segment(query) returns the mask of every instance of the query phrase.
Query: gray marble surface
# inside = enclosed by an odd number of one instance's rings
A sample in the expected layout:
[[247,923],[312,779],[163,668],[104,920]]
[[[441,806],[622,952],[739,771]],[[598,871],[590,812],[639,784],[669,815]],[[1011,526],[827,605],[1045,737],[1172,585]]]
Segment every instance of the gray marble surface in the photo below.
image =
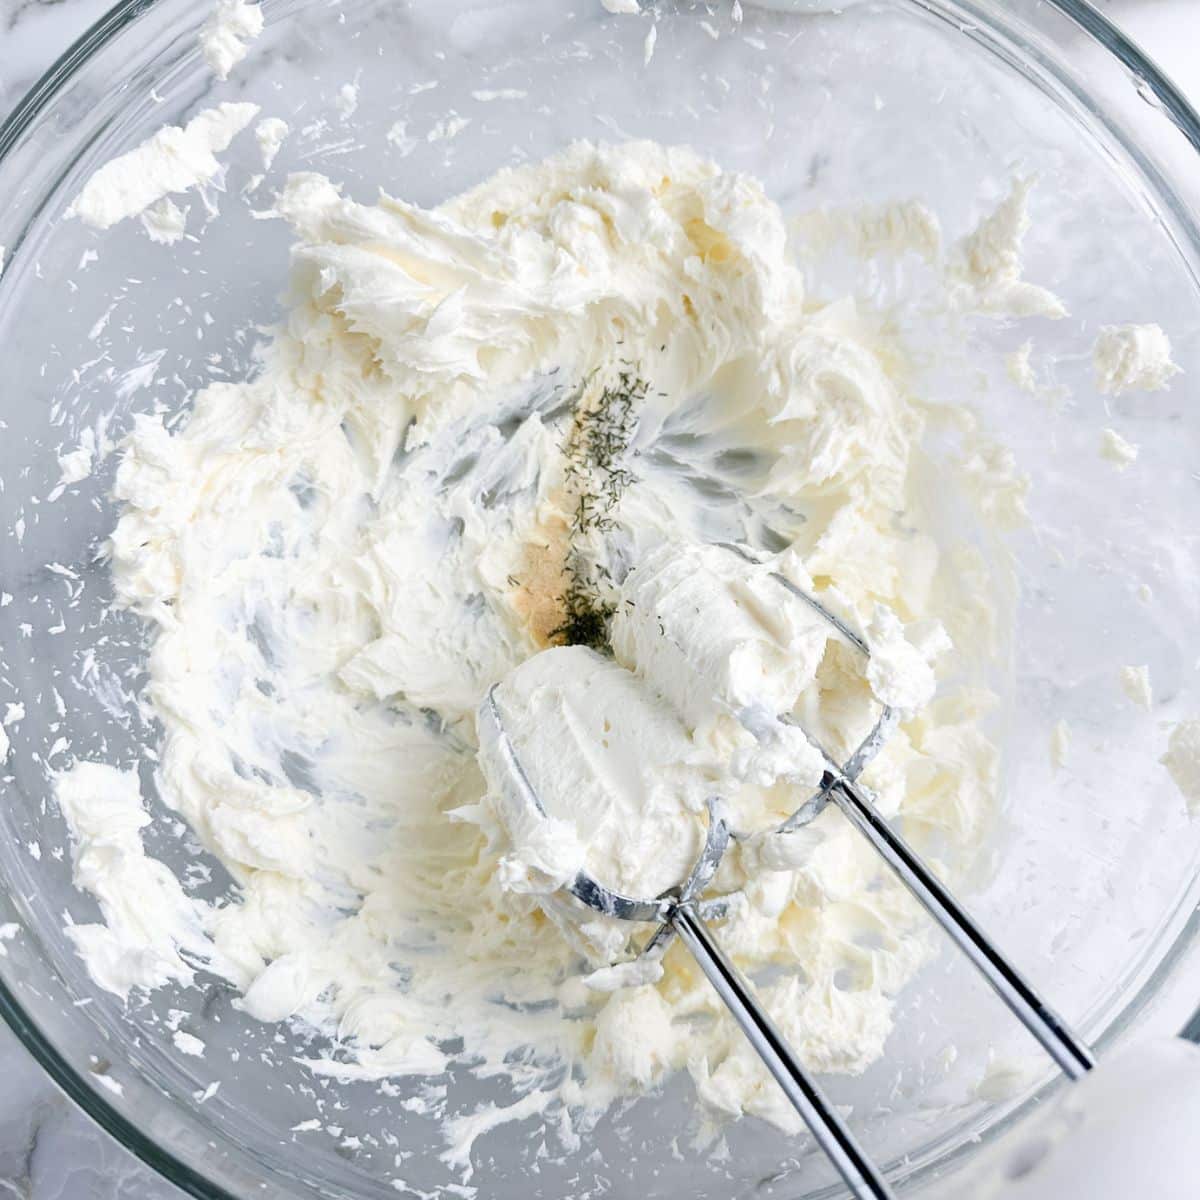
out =
[[[94,1126],[59,1093],[6,1028],[0,1024],[0,1190],[1,1200],[182,1200],[183,1193],[170,1186]],[[0,0],[0,116],[5,115],[57,56],[109,7],[110,0]],[[1200,3],[1196,0],[1100,0],[1100,6],[1132,35],[1194,99],[1200,103]]]

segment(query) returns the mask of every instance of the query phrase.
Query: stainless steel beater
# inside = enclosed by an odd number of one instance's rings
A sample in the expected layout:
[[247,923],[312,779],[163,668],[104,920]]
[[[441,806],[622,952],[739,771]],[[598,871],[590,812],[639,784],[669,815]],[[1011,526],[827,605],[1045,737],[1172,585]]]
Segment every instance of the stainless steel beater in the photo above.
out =
[[[879,1200],[894,1197],[892,1189],[779,1032],[746,981],[719,947],[708,924],[728,912],[727,899],[703,897],[732,838],[718,799],[710,799],[706,843],[686,882],[678,889],[652,899],[631,898],[612,891],[581,870],[566,889],[589,909],[617,919],[660,925],[641,953],[657,953],[673,934],[679,936],[856,1198]],[[858,777],[882,748],[898,722],[895,711],[885,706],[871,731],[845,763],[840,765],[816,742],[826,764],[818,790],[776,830],[789,832],[809,823],[832,802],[872,846],[1070,1079],[1079,1079],[1096,1064],[1092,1052],[1002,954],[910,846],[881,816]],[[547,815],[504,728],[494,686],[480,708],[480,742],[491,746],[521,802],[543,817]],[[871,651],[862,637],[819,601],[779,573],[769,573],[791,601],[806,604],[832,627],[839,639],[868,659]],[[752,564],[762,565],[742,546],[723,546]]]

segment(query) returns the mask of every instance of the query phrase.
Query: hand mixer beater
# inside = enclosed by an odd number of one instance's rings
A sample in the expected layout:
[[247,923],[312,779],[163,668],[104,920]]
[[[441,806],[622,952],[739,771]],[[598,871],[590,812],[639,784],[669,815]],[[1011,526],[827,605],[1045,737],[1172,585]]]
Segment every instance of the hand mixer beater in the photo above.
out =
[[[882,1200],[895,1193],[780,1033],[746,981],[717,943],[709,924],[728,912],[729,898],[704,896],[733,837],[720,801],[711,798],[705,845],[683,886],[651,899],[619,894],[581,870],[565,888],[585,909],[625,921],[658,924],[641,954],[659,955],[673,936],[679,936],[856,1198]],[[884,706],[869,734],[841,765],[806,733],[825,761],[819,788],[776,831],[785,834],[808,824],[830,804],[840,810],[981,973],[983,977],[1071,1080],[1080,1078],[1096,1064],[1092,1052],[1002,954],[912,848],[882,817],[859,778],[884,745],[899,720],[895,709]],[[479,709],[480,747],[526,812],[545,819],[547,813],[522,764],[505,726],[495,687]],[[778,586],[781,603],[806,605],[828,626],[832,636],[869,661],[870,650],[865,639],[823,603],[782,574],[772,571],[769,576]],[[757,566],[759,561],[743,547],[728,545],[723,548]],[[790,715],[778,719],[795,725]]]

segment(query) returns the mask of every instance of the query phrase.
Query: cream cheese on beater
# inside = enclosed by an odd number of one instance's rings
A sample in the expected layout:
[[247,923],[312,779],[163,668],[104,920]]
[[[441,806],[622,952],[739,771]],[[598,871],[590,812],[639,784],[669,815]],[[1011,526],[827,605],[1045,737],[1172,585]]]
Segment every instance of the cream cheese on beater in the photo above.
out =
[[487,770],[488,757],[481,756],[491,795],[514,844],[499,866],[501,885],[513,891],[553,892],[572,880],[581,869],[621,893],[652,898],[683,881],[703,843],[692,815],[702,812],[707,783],[686,725],[650,689],[616,663],[583,646],[563,646],[534,655],[506,677],[498,695],[506,726],[531,784],[548,809],[548,818],[530,821],[528,813],[502,804],[503,779]]
[[629,575],[613,620],[613,651],[626,666],[641,671],[664,696],[668,697],[694,730],[719,719],[756,707],[773,714],[790,711],[802,691],[814,681],[831,631],[828,622],[801,603],[796,602],[765,566],[753,565],[721,546],[679,546],[666,543],[646,553]]
[[[581,143],[541,163],[505,171],[431,211],[389,196],[362,205],[320,175],[291,176],[276,205],[295,233],[288,312],[247,381],[212,383],[181,423],[140,416],[126,442],[114,492],[124,511],[109,543],[117,603],[141,616],[152,634],[146,697],[163,725],[156,789],[231,878],[225,902],[211,906],[174,890],[140,845],[146,814],[133,776],[82,763],[59,780],[59,799],[76,841],[77,882],[99,899],[104,921],[76,938],[98,982],[119,994],[204,968],[232,982],[246,1011],[265,1021],[297,1019],[330,1039],[309,1061],[314,1072],[352,1080],[441,1074],[454,1057],[509,1080],[520,1098],[511,1115],[446,1113],[457,1163],[481,1130],[535,1111],[594,1110],[686,1067],[714,1112],[759,1114],[792,1131],[798,1119],[678,946],[651,971],[636,962],[636,931],[564,915],[551,892],[581,864],[634,893],[678,883],[702,842],[704,800],[720,793],[743,837],[715,884],[741,896],[720,936],[746,969],[777,972],[761,991],[788,1035],[817,1070],[861,1072],[881,1055],[895,996],[929,955],[918,913],[872,852],[832,811],[793,835],[771,832],[808,797],[822,765],[802,735],[775,720],[788,711],[837,755],[851,752],[883,702],[904,710],[901,726],[867,776],[884,814],[909,813],[966,861],[988,829],[997,754],[981,730],[978,691],[937,686],[953,615],[919,497],[924,416],[893,333],[850,298],[823,303],[808,296],[782,214],[756,181],[683,150],[641,142],[603,148]],[[1019,278],[1025,184],[950,256],[945,283],[955,309],[1058,316],[1052,296]],[[477,765],[476,708],[494,684],[552,819],[524,828]],[[209,158],[134,187],[124,165],[84,191],[75,209],[102,228],[216,168]],[[872,669],[772,577],[774,572],[819,598],[871,643]],[[1021,500],[1002,454],[980,454],[970,470],[1014,514]],[[256,116],[249,106],[223,106],[222,143]],[[716,543],[744,546],[757,565]]]

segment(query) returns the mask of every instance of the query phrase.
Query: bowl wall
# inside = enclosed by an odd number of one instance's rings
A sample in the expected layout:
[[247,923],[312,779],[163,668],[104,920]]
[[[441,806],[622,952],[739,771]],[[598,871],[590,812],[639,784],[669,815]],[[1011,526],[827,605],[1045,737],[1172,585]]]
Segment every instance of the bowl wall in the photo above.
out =
[[[290,237],[281,222],[258,219],[286,171],[321,170],[366,200],[379,190],[431,205],[506,165],[539,159],[578,138],[689,143],[728,167],[756,174],[786,213],[919,197],[956,237],[1004,194],[1013,175],[1036,174],[1026,273],[1064,298],[1071,316],[1059,322],[993,322],[948,360],[930,355],[919,384],[930,406],[971,405],[1032,479],[1029,528],[988,549],[996,588],[1011,589],[1013,636],[993,682],[1003,699],[994,731],[1004,747],[1004,828],[969,897],[974,912],[1065,1015],[1096,1039],[1170,1020],[1200,992],[1190,951],[1200,839],[1161,764],[1169,723],[1200,711],[1200,686],[1191,649],[1200,630],[1197,554],[1200,315],[1194,199],[1197,157],[1160,94],[1054,5],[888,1],[825,14],[743,4],[745,14],[663,5],[652,59],[644,62],[651,17],[609,17],[593,0],[265,2],[269,27],[228,83],[216,84],[195,52],[201,5],[164,0],[122,6],[0,132],[0,241],[10,248],[0,287],[0,590],[0,700],[26,704],[0,784],[0,918],[21,925],[0,964],[5,1014],[65,1087],[125,1142],[198,1195],[393,1196],[453,1183],[436,1124],[400,1107],[410,1087],[316,1080],[294,1058],[313,1049],[312,1032],[259,1025],[237,1010],[225,985],[160,991],[124,1006],[89,980],[63,925],[95,918],[95,904],[73,888],[66,833],[49,780],[76,757],[139,765],[150,798],[155,725],[137,705],[146,640],[136,620],[114,611],[101,547],[116,518],[109,497],[117,454],[59,494],[60,458],[90,432],[101,447],[117,442],[138,412],[182,412],[199,386],[250,371],[259,328],[280,316]],[[1052,1078],[1029,1040],[949,950],[904,993],[887,1059],[860,1078],[827,1081],[871,1150],[914,1189],[1012,1116]],[[689,1084],[681,1081],[606,1118],[579,1152],[565,1154],[531,1121],[480,1138],[472,1185],[481,1197],[818,1195],[834,1181],[817,1152],[751,1120],[727,1131],[717,1154],[686,1149],[693,1122]],[[189,239],[172,248],[152,244],[134,221],[99,235],[63,214],[92,170],[156,130],[221,100],[245,99],[293,126],[269,178],[242,197],[262,168],[251,134],[234,141],[222,186],[189,198]],[[1185,371],[1169,392],[1105,400],[1093,382],[1089,347],[1102,324],[1161,322]],[[813,294],[832,298],[850,288],[882,305],[902,299],[914,280],[852,271],[833,256],[812,261]],[[176,869],[205,857],[160,805],[146,845]],[[1017,390],[1003,360],[1029,338],[1049,389],[1040,399]],[[1101,428],[1112,424],[1142,447],[1135,468],[1118,476],[1098,452]],[[1117,684],[1120,666],[1148,663],[1156,694],[1151,712],[1133,708]],[[465,1112],[505,1089],[465,1077],[450,1080],[453,1103]],[[1061,719],[1074,730],[1070,762],[1054,770],[1047,731]],[[173,1026],[207,1043],[199,1060],[175,1049]],[[359,108],[347,119],[336,105],[342,84],[357,84]],[[220,895],[229,881],[213,861],[198,894]],[[451,117],[470,122],[447,138]]]

